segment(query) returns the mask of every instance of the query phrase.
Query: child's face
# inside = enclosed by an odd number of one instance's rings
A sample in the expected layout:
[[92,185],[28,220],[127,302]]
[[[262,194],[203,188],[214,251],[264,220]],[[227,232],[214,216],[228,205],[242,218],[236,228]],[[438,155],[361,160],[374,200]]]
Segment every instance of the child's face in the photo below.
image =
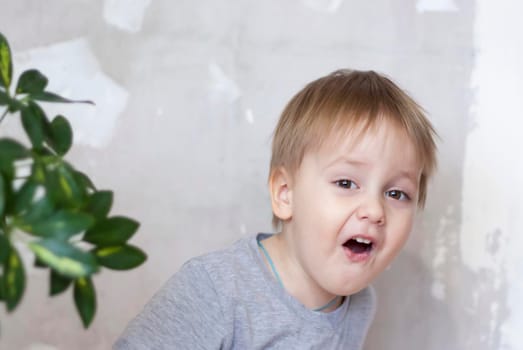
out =
[[421,169],[413,144],[403,131],[384,121],[376,129],[365,132],[356,142],[349,137],[340,144],[325,144],[320,149],[306,153],[290,187],[292,214],[284,229],[294,258],[314,288],[336,295],[349,295],[362,289],[387,267],[403,246],[411,230],[416,210]]

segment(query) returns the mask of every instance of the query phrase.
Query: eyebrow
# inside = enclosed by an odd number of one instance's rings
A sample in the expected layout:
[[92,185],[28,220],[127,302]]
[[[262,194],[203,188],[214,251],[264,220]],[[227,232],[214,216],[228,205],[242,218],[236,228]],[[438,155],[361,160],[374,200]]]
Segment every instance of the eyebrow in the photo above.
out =
[[394,178],[395,180],[401,178],[406,178],[410,181],[415,185],[417,186],[419,183],[419,178],[416,177],[414,173],[410,171],[403,170],[401,171],[400,171],[398,175]]
[[[328,169],[340,162],[348,164],[352,166],[361,167],[368,167],[370,164],[364,160],[354,159],[344,156],[340,156],[325,166],[324,169]],[[416,175],[417,172],[405,170],[400,170],[398,174],[394,176],[394,180],[401,178],[406,178],[416,185],[420,182]]]
[[350,165],[361,167],[368,167],[369,163],[363,160],[353,159],[342,155],[338,157],[331,162],[330,162],[323,168],[326,169],[330,168],[336,164],[340,163],[346,163]]
[[329,168],[336,164],[341,162],[343,163],[347,163],[351,165],[363,167],[370,165],[368,163],[362,160],[352,159],[345,156],[339,156],[331,162],[326,165],[325,169]]

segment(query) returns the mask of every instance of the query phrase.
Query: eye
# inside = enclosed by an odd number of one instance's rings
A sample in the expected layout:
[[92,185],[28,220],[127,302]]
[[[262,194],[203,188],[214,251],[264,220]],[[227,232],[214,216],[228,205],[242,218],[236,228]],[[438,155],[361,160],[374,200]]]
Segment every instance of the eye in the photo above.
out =
[[335,184],[339,187],[349,189],[354,189],[358,188],[358,187],[354,181],[346,179],[343,179],[335,181]]
[[385,193],[386,195],[387,196],[393,199],[403,201],[409,201],[410,199],[409,194],[408,196],[405,192],[398,190],[390,190]]

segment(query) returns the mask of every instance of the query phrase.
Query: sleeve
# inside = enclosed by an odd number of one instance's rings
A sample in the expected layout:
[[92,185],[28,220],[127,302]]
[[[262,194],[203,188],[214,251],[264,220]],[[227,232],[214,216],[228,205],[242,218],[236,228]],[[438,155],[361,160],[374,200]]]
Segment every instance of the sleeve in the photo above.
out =
[[220,300],[208,273],[202,265],[194,261],[188,261],[162,288],[150,301],[136,318],[130,322],[125,331],[113,346],[113,350],[164,349],[197,349],[216,350],[222,348],[226,335],[225,317],[221,307]]

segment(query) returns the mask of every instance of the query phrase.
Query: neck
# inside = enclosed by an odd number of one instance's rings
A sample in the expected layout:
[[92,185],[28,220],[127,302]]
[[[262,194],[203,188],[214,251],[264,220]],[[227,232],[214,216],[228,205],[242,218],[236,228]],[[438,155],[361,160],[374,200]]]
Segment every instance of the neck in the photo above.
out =
[[[342,301],[342,297],[335,300],[337,296],[320,287],[309,275],[302,266],[295,252],[291,249],[292,245],[288,243],[288,239],[284,233],[280,233],[262,241],[262,243],[270,257],[285,289],[288,293],[301,302],[303,305],[312,310],[324,307],[328,304],[328,307],[317,311],[329,312],[336,309]],[[266,264],[269,270],[271,270],[271,266],[266,259]]]

